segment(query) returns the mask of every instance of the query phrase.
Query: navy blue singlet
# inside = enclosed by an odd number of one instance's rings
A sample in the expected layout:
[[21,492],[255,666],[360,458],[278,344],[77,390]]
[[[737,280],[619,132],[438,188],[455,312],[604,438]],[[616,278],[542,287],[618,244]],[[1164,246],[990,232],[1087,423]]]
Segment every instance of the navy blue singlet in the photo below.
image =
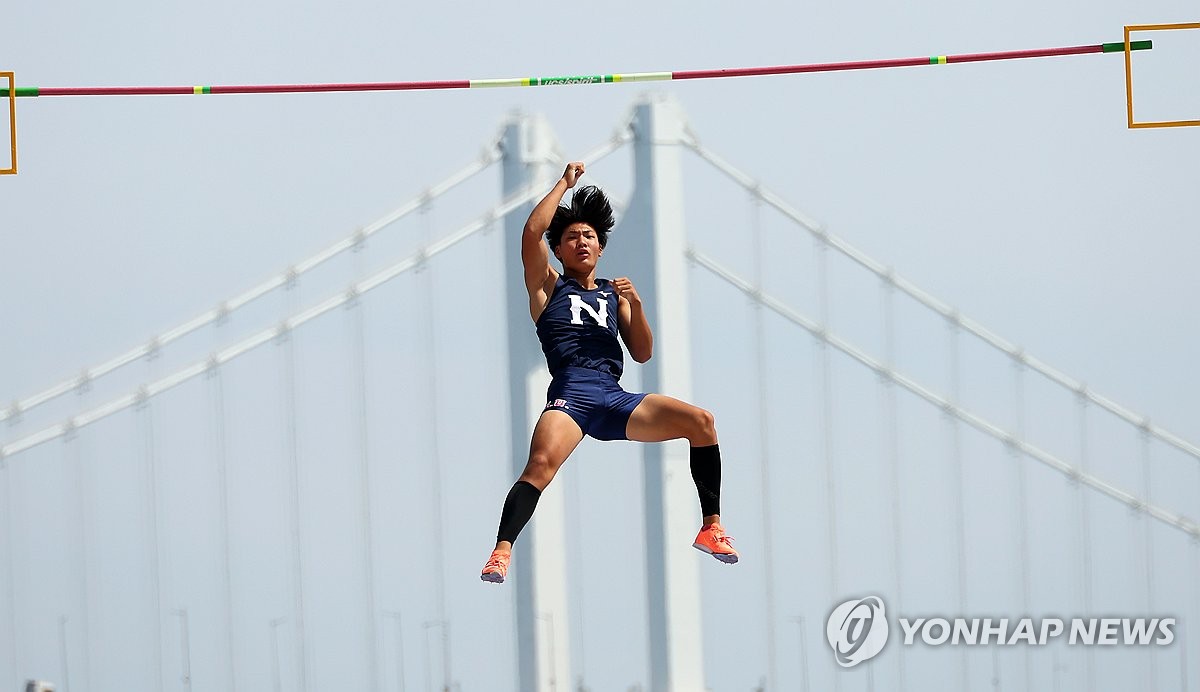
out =
[[618,335],[618,297],[607,279],[596,279],[596,289],[586,291],[573,279],[560,275],[549,301],[536,323],[536,330],[552,376],[558,376],[564,368],[573,367],[601,371],[619,379],[623,371],[623,354]]

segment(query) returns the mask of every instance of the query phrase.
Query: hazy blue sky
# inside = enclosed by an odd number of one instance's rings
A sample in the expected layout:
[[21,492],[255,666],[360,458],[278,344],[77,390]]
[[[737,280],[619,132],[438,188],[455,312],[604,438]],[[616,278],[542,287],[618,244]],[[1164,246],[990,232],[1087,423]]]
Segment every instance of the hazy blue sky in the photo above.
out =
[[[834,232],[1013,343],[1185,439],[1200,441],[1196,258],[1200,255],[1200,128],[1127,130],[1121,56],[1091,56],[942,67],[640,85],[317,95],[25,99],[17,103],[21,174],[0,179],[0,363],[0,403],[24,398],[204,311],[369,223],[476,158],[514,109],[545,115],[569,159],[610,137],[640,93],[661,92],[677,97],[700,140]],[[0,64],[26,86],[167,85],[459,79],[695,69],[978,52],[1119,41],[1123,24],[1197,20],[1195,3],[1170,1],[790,4],[703,1],[644,4],[150,3],[20,3],[4,12]],[[424,689],[422,606],[432,599],[430,465],[388,463],[389,451],[445,460],[447,566],[457,679],[465,690],[483,689],[494,666],[505,690],[512,678],[509,601],[459,579],[476,578],[511,473],[487,451],[508,449],[503,426],[485,421],[466,433],[454,423],[464,401],[503,401],[506,383],[488,379],[504,337],[502,318],[475,306],[498,293],[499,232],[366,299],[369,376],[390,384],[370,393],[378,588],[412,578],[382,609],[402,612],[410,689]],[[16,523],[18,621],[37,622],[38,634],[13,649],[29,668],[59,675],[57,613],[73,612],[87,599],[94,638],[126,619],[140,628],[133,595],[144,588],[147,539],[138,491],[141,418],[129,412],[67,446],[59,442],[10,461],[16,515],[56,497],[69,509],[40,529]],[[283,470],[251,460],[280,454],[279,356],[273,345],[225,375],[235,525],[243,688],[270,684],[268,620],[287,613],[286,510]],[[821,462],[789,449],[759,455],[755,393],[726,383],[753,375],[751,345],[714,346],[728,329],[752,331],[745,302],[697,271],[694,285],[722,309],[692,309],[698,335],[695,398],[718,413],[729,464],[730,504],[744,513],[730,528],[751,554],[761,547],[757,455],[780,460],[773,547],[788,562],[825,535],[787,513],[792,502],[821,516]],[[212,493],[209,384],[198,381],[153,412],[159,449],[165,607],[217,610],[215,505],[187,505],[189,495]],[[82,401],[94,405],[282,318],[474,217],[498,199],[499,174],[489,173],[360,254],[346,257],[290,297],[273,297],[218,330],[210,330]],[[321,398],[352,373],[345,356],[352,321],[340,311],[297,342],[299,366],[310,385],[302,419],[333,433],[301,433],[311,488],[339,488],[312,505],[342,507],[329,518],[312,509],[307,541],[321,554],[357,522],[355,429],[345,404]],[[705,580],[706,593],[730,594],[720,617],[706,616],[706,641],[730,655],[707,665],[712,688],[747,690],[764,675],[762,622],[775,621],[781,688],[798,690],[794,615],[823,620],[834,601],[822,592],[779,586],[788,609],[763,618],[761,570],[750,564]],[[574,661],[596,691],[646,681],[636,576],[587,584],[576,596],[590,603],[585,663]],[[1200,118],[1200,31],[1162,37],[1135,65],[1141,118]],[[746,195],[686,154],[696,245],[748,273],[753,212]],[[814,416],[812,349],[803,333],[769,324],[769,369],[781,389],[768,394],[773,437]],[[569,520],[592,536],[605,505],[590,489],[641,496],[631,449],[586,447],[565,492],[582,493]],[[114,689],[125,673],[148,682],[142,647],[91,643],[89,664],[78,631],[70,629],[74,678],[82,689]],[[770,212],[762,211],[769,290],[812,283],[811,244]],[[835,265],[834,327],[867,340],[878,337],[878,305],[870,278]],[[1071,399],[1030,386],[1032,423],[1068,457],[1077,423]],[[944,326],[916,316],[902,324],[900,350],[917,370],[943,376]],[[332,657],[363,648],[338,626],[339,611],[362,603],[315,596],[310,647]],[[220,689],[220,613],[192,618],[196,689]],[[1200,515],[1200,472],[1165,451],[1173,466],[1154,482],[1181,489],[1172,511]],[[88,542],[88,582],[65,576],[40,583],[26,564],[40,557],[70,560]],[[877,407],[869,376],[839,380],[846,439],[855,437],[857,403]],[[1117,433],[1088,440],[1093,449],[1115,450],[1109,471],[1126,487],[1142,481],[1121,464],[1139,448]],[[1006,364],[1000,359],[964,378],[969,394],[1009,393]],[[627,153],[594,168],[595,180],[623,197],[630,189]],[[913,564],[911,602],[954,615],[959,603],[927,585]],[[163,621],[167,689],[178,689],[178,623],[168,612]],[[1038,614],[1072,612],[1040,561]],[[1158,610],[1189,609],[1186,571],[1163,584]],[[70,402],[4,430],[4,442],[74,412]],[[910,440],[911,484],[926,484],[921,440]],[[314,568],[313,593],[335,593],[341,573]],[[1011,539],[1010,506],[977,535]],[[642,544],[636,516],[620,524],[640,568]],[[1010,594],[977,599],[972,610],[991,613],[1013,607]],[[1111,611],[1137,611],[1100,595],[1128,590],[1121,581],[1095,589]],[[938,530],[910,528],[916,542],[936,555]],[[828,656],[815,625],[806,634],[809,657]],[[69,472],[73,458],[86,460],[81,492]],[[936,672],[950,653],[909,670]],[[988,476],[970,477],[981,498],[988,496]],[[330,680],[339,667],[329,663],[309,681]],[[378,636],[390,648],[393,624],[384,618]],[[1128,549],[1118,546],[1107,559],[1127,566]],[[609,671],[605,658],[627,661],[629,673]],[[730,642],[735,626],[759,634]],[[420,336],[433,310],[436,336]],[[405,426],[439,434],[414,440]],[[780,584],[796,574],[779,561]],[[358,560],[351,544],[334,559]],[[1077,667],[1063,677],[1082,685]]]

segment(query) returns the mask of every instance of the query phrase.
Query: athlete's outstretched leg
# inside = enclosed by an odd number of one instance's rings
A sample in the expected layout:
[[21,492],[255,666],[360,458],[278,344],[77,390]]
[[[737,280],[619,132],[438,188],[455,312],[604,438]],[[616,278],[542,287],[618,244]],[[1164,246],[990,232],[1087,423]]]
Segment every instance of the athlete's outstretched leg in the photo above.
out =
[[557,471],[581,441],[583,434],[579,427],[568,414],[557,410],[544,411],[535,427],[530,446],[529,458],[522,474],[509,491],[503,506],[497,537],[497,544],[481,575],[482,580],[498,583],[503,583],[509,562],[512,546],[521,531],[531,518],[541,493],[553,478]]
[[633,411],[627,424],[626,434],[629,439],[644,442],[657,442],[685,438],[690,442],[690,469],[699,497],[703,518],[703,526],[694,544],[696,548],[713,555],[717,559],[730,564],[737,562],[738,554],[729,543],[732,539],[725,535],[720,522],[720,502],[721,462],[714,417],[709,411],[665,395],[648,394]]

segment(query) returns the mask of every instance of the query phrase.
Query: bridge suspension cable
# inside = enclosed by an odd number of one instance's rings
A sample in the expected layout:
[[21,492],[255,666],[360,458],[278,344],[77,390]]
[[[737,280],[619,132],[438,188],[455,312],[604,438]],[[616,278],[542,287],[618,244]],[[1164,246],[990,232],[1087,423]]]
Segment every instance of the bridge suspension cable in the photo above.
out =
[[319,266],[344,252],[360,245],[368,238],[414,212],[485,170],[500,159],[499,141],[498,137],[487,145],[478,159],[428,189],[419,197],[409,201],[392,212],[254,287],[228,300],[222,302],[217,306],[170,329],[148,342],[98,365],[84,368],[82,373],[34,395],[16,401],[7,408],[0,411],[0,421],[16,417],[76,389],[83,384],[88,384],[152,353],[164,346],[224,317]]
[[1155,438],[1172,446],[1200,462],[1200,447],[1159,426],[1152,424],[1149,419],[1093,391],[1082,382],[1070,377],[995,334],[978,322],[961,314],[958,310],[921,289],[906,279],[897,275],[891,268],[877,261],[838,237],[831,234],[819,223],[794,208],[776,194],[766,189],[752,176],[740,170],[712,151],[701,145],[698,139],[693,135],[681,143],[728,177],[841,254],[894,286],[926,307],[1018,362],[1129,423],[1142,429]]
[[1200,525],[1172,511],[1145,502],[1139,498],[1033,445],[1018,439],[1014,435],[982,417],[960,407],[950,400],[928,389],[832,333],[826,327],[800,314],[781,301],[761,291],[751,283],[702,253],[690,249],[685,252],[691,260],[787,320],[803,328],[820,341],[833,347],[874,371],[880,376],[896,383],[952,416],[1058,471],[1074,481],[1092,488],[1195,538],[1200,540]]

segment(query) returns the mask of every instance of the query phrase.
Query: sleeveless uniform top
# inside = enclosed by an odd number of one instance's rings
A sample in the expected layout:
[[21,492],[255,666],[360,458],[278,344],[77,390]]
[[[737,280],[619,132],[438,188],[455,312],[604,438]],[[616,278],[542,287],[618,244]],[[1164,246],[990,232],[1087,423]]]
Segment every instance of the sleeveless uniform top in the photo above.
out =
[[565,368],[574,367],[600,371],[619,379],[623,371],[623,353],[618,334],[618,297],[607,279],[596,279],[597,288],[587,291],[573,279],[560,275],[544,310],[536,322],[536,330],[552,376],[557,377]]

